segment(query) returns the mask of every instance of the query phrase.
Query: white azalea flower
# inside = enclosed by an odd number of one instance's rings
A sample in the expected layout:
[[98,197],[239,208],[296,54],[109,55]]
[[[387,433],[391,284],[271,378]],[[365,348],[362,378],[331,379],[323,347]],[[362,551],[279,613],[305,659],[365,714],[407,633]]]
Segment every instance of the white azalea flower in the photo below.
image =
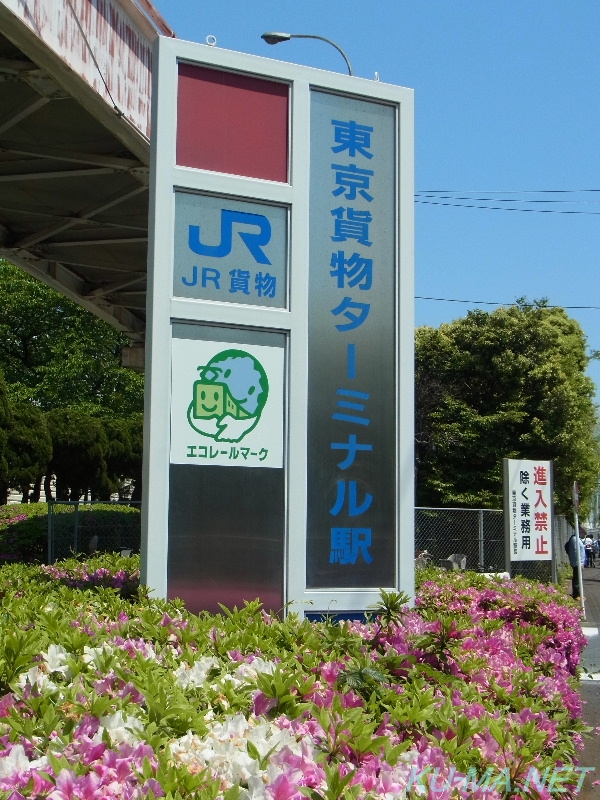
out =
[[238,713],[233,716],[227,717],[223,723],[216,723],[213,728],[213,736],[220,741],[230,741],[232,740],[241,741],[248,730],[249,726],[248,722],[242,713]]
[[198,736],[190,731],[184,736],[170,744],[171,755],[176,762],[184,765],[193,773],[201,771],[207,764],[211,762],[212,750],[208,747],[204,746],[203,740]]
[[17,774],[21,774],[30,768],[30,763],[21,744],[16,744],[12,749],[9,755],[0,758],[0,779],[5,778],[9,778]]
[[0,757],[0,780],[22,774],[30,770],[37,769],[44,769],[48,764],[48,760],[45,755],[38,759],[30,761],[25,753],[23,745],[17,743],[12,749],[9,755]]
[[248,781],[248,786],[247,790],[242,790],[240,793],[240,800],[268,800],[269,796],[265,793],[265,780],[263,776],[252,776]]
[[234,678],[241,682],[256,681],[258,674],[274,674],[276,668],[276,664],[258,657],[254,659],[251,663],[241,663],[234,673]]
[[114,652],[114,648],[108,644],[104,644],[99,647],[94,647],[84,646],[84,652],[80,659],[87,664],[92,664],[97,667],[99,667],[99,659],[106,655],[112,655]]
[[229,768],[225,776],[233,783],[239,783],[246,784],[251,777],[259,777],[262,775],[258,762],[249,756],[245,750],[236,748],[230,745],[227,749],[228,763]]
[[47,768],[49,763],[48,758],[45,754],[39,758],[29,762],[29,770],[42,770]]
[[63,675],[63,678],[70,679],[73,675],[72,671],[68,665],[67,661],[69,654],[65,648],[60,645],[50,644],[47,651],[41,653],[49,673],[57,672]]
[[37,665],[32,667],[28,672],[20,674],[18,680],[18,684],[20,688],[25,688],[27,684],[42,691],[46,690],[50,691],[54,691],[58,689],[57,685],[48,677],[46,665],[43,668]]
[[147,660],[158,661],[158,656],[154,647],[149,642],[145,642],[142,649],[143,655]]
[[403,752],[398,756],[398,762],[410,764],[414,763],[419,757],[419,752],[416,750],[407,750]]
[[214,657],[204,657],[194,662],[191,667],[184,662],[174,672],[177,683],[182,689],[191,688],[197,688],[204,685],[206,681],[208,672],[213,669],[219,667],[219,661]]
[[278,751],[286,747],[293,753],[300,756],[302,752],[302,745],[297,741],[295,736],[287,729],[281,729],[272,723],[265,722],[256,726],[248,731],[247,738],[257,749],[262,760],[271,750]]
[[109,733],[112,744],[124,742],[133,745],[138,743],[142,740],[134,734],[141,734],[143,730],[143,725],[139,719],[132,715],[123,716],[122,711],[118,711],[113,714],[105,717],[100,718],[100,726]]
[[[209,732],[202,738],[190,732],[170,744],[171,754],[174,761],[185,765],[192,772],[198,772],[208,766],[217,774],[227,788],[235,784],[242,784],[244,800],[265,800],[264,786],[272,781],[269,777],[269,767],[262,771],[259,761],[251,757],[247,749],[249,741],[258,750],[260,761],[270,752],[276,753],[286,746],[299,755],[302,751],[302,745],[289,730],[282,730],[272,723],[266,722],[256,723],[253,719],[247,720],[242,713],[227,716],[224,720],[213,720]],[[277,768],[273,778],[280,774],[281,768]]]

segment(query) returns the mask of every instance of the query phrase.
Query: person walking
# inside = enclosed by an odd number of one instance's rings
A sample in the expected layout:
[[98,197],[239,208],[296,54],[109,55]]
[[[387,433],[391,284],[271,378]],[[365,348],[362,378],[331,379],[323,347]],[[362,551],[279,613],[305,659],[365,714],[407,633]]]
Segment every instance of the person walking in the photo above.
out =
[[594,542],[592,536],[588,533],[586,533],[584,540],[585,551],[586,555],[586,567],[595,567],[595,559]]
[[569,559],[569,563],[572,568],[572,595],[574,599],[579,599],[581,595],[581,588],[579,584],[579,564],[584,565],[585,559],[585,547],[583,537],[578,535],[574,532],[566,543],[565,548]]

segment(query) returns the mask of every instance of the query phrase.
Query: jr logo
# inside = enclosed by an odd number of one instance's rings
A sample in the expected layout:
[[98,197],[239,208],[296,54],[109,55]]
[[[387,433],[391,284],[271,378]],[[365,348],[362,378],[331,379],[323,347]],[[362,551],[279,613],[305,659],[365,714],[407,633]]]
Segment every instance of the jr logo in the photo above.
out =
[[219,245],[207,245],[202,243],[200,239],[201,234],[200,226],[189,225],[189,236],[188,241],[190,249],[197,254],[217,258],[222,258],[230,254],[232,247],[234,223],[251,226],[259,229],[258,232],[247,232],[237,231],[240,237],[257,263],[264,264],[271,263],[261,248],[269,243],[271,236],[271,226],[269,220],[264,215],[221,209],[221,240]]

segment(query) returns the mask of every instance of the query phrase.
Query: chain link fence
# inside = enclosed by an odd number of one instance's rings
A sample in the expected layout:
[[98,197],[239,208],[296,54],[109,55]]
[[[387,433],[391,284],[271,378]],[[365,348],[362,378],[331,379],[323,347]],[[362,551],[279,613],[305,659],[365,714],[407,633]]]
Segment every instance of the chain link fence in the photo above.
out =
[[[439,565],[453,554],[464,557],[464,569],[483,572],[504,572],[506,568],[503,510],[454,508],[450,509],[417,507],[415,511],[415,553],[417,566]],[[141,524],[140,503],[127,502],[95,503],[56,501],[48,505],[48,564],[80,553],[126,551],[139,554],[141,541]],[[533,561],[511,562],[511,576],[520,575],[531,579],[548,582],[559,576],[569,564],[564,545],[574,531],[573,527],[564,516],[554,516],[553,547],[554,561]]]
[[129,502],[91,503],[68,501],[55,501],[48,504],[48,563],[51,564],[58,560],[71,557],[81,553],[130,551],[130,553],[139,553],[141,541],[141,503]]
[[[417,507],[415,511],[415,553],[417,566],[439,565],[453,555],[464,556],[466,569],[483,572],[506,572],[504,515],[502,510],[477,509],[446,509]],[[553,561],[524,561],[511,563],[511,577],[518,575],[534,580],[549,582],[556,579],[568,562],[564,546],[574,529],[563,516],[555,516],[553,532]]]

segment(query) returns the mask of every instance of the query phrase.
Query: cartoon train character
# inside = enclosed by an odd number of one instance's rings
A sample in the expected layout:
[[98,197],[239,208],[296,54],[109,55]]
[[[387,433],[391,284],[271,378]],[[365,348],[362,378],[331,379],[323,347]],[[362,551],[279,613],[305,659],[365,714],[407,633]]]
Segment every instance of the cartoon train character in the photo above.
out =
[[227,415],[237,419],[245,419],[252,416],[239,406],[232,397],[228,387],[223,383],[211,383],[199,380],[194,383],[193,396],[193,405],[192,414],[194,419],[206,419],[215,418],[220,419]]

